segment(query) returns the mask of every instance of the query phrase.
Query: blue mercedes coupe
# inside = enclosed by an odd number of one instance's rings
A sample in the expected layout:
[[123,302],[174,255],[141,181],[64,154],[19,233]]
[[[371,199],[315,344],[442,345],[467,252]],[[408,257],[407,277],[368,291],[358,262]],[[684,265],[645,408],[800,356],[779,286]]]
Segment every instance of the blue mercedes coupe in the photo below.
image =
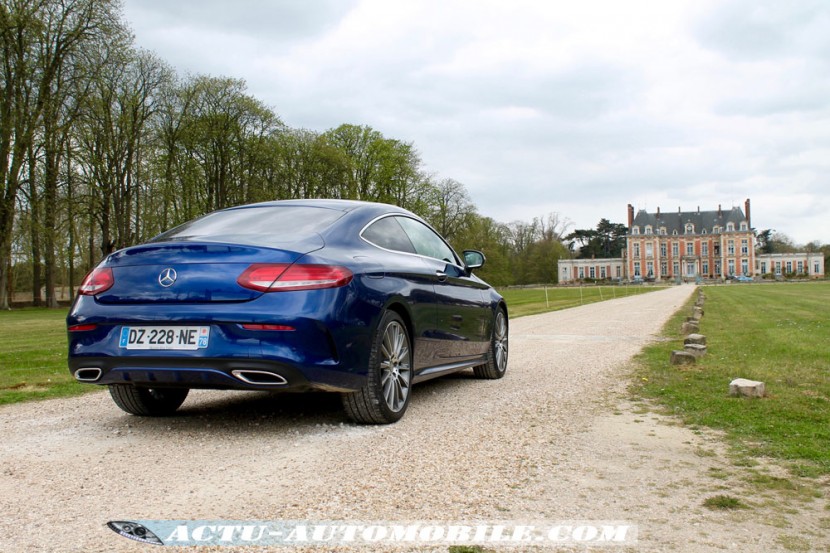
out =
[[508,358],[508,313],[504,298],[472,272],[486,261],[482,253],[471,249],[459,256],[437,232],[416,215],[392,205],[344,200],[295,200],[260,203],[217,211],[174,228],[145,243],[110,254],[83,281],[67,318],[70,370],[77,381],[107,386],[116,405],[133,415],[158,416],[171,414],[182,404],[191,388],[285,391],[321,390],[341,393],[345,414],[358,423],[377,424],[397,422],[406,411],[414,383],[470,368],[478,378],[499,379],[505,375]]

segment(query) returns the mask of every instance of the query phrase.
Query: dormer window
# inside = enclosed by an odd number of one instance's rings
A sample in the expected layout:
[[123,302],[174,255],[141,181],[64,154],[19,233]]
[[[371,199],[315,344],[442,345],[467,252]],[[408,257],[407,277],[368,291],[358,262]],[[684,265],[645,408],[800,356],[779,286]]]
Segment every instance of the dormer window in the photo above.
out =
[[685,233],[688,234],[693,234],[694,232],[694,225],[691,223],[687,223],[685,226]]
[[651,235],[652,233],[652,228],[650,225],[645,227],[645,234],[647,235]]
[[735,230],[735,228],[734,223],[730,222],[731,223],[727,223],[727,227],[726,228],[727,232],[730,232]]
[[672,234],[676,236],[677,234],[678,236],[678,233],[676,229],[674,229]]
[[715,226],[713,227],[713,231],[716,235],[717,234],[721,233],[721,227],[717,226]]
[[707,231],[704,227],[704,229],[702,229],[701,233],[705,235],[706,233],[707,235]]
[[639,227],[637,226],[633,226],[632,229],[632,235],[639,235]]
[[742,222],[740,225],[740,230],[743,231],[747,231],[748,229],[748,225],[746,222]]
[[666,235],[667,233],[666,227],[660,227],[659,232],[660,235]]

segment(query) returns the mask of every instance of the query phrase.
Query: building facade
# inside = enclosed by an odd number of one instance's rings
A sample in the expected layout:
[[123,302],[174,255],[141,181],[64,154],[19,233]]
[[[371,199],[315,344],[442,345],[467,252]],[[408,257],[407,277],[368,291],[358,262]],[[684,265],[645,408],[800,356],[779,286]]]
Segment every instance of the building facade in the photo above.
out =
[[661,213],[659,207],[654,214],[641,210],[635,214],[633,206],[628,205],[628,231],[624,256],[626,271],[630,278],[683,280],[724,278],[737,275],[752,276],[755,271],[755,239],[750,220],[750,200],[746,199],[744,212],[738,206],[728,210],[701,211]]
[[820,253],[782,253],[778,254],[756,254],[755,274],[760,276],[769,275],[776,277],[791,277],[824,278],[824,255]]
[[559,278],[558,282],[563,284],[576,281],[595,280],[613,280],[617,281],[625,279],[625,264],[622,258],[603,258],[601,259],[560,259],[558,264]]
[[641,209],[636,214],[632,205],[628,204],[628,233],[622,258],[594,259],[560,259],[558,271],[559,283],[565,283],[589,280],[672,280],[723,279],[740,275],[752,277],[758,276],[824,278],[824,254],[818,253],[755,254],[755,234],[751,227],[750,200],[746,199],[743,211],[738,206],[725,211],[719,205],[718,210],[664,213],[658,208],[654,214]]

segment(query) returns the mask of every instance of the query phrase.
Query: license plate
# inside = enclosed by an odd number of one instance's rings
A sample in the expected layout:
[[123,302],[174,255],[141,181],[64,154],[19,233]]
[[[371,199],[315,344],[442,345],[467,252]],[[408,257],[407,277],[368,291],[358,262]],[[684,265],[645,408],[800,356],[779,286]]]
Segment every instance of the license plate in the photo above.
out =
[[207,348],[209,340],[210,326],[132,326],[130,327],[122,327],[119,344],[121,348],[140,350],[195,350]]

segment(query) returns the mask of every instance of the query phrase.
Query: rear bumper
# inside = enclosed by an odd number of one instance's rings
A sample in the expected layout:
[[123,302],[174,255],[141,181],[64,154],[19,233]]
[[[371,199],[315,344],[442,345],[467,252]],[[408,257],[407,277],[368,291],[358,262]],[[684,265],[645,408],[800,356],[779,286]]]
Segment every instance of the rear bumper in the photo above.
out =
[[144,358],[138,357],[121,358],[107,357],[73,357],[69,359],[70,372],[81,382],[100,385],[119,384],[129,384],[147,387],[258,390],[301,392],[311,390],[347,392],[360,389],[365,383],[366,376],[332,368],[321,368],[317,367],[300,370],[292,366],[273,361],[249,359]]

